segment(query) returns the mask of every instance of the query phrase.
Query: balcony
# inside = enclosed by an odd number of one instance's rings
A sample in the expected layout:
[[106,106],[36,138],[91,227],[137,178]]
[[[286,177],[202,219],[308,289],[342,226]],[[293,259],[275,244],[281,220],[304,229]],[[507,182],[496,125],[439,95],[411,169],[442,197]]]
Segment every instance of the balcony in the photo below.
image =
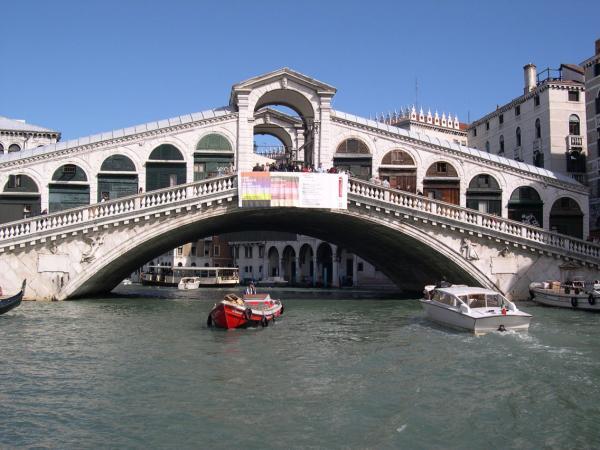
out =
[[568,150],[572,150],[576,149],[581,150],[583,147],[583,137],[580,135],[568,135],[567,138],[567,148]]
[[580,183],[587,186],[588,184],[587,178],[587,174],[585,173],[570,173],[569,175],[575,180]]

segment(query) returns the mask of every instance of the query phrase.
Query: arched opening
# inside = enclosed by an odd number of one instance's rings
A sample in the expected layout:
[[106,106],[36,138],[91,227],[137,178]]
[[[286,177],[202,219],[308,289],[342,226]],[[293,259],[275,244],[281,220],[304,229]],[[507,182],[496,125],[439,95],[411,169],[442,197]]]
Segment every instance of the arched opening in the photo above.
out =
[[22,149],[21,148],[18,144],[11,144],[8,148],[8,153],[17,152],[18,152]]
[[571,114],[569,118],[569,135],[579,136],[580,134],[580,120],[578,116],[574,114]]
[[4,152],[4,145],[0,143],[0,154],[3,154]]
[[508,218],[513,220],[540,227],[543,227],[543,203],[538,193],[534,188],[527,186],[523,186],[514,190],[508,202]]
[[472,209],[485,213],[501,216],[502,207],[501,203],[502,191],[496,179],[488,174],[482,174],[474,177],[470,183],[466,193],[466,207]]
[[34,180],[26,175],[18,174],[16,175],[9,175],[9,178],[0,196],[0,223],[10,222],[23,219],[40,214],[41,206],[41,199],[38,187]]
[[345,140],[339,144],[334,155],[333,165],[340,171],[349,171],[352,176],[366,180],[370,179],[372,174],[372,156],[367,145],[361,140],[355,138],[351,138]]
[[296,284],[296,255],[295,250],[289,245],[284,248],[283,252],[282,257],[283,278],[291,284]]
[[194,181],[202,180],[206,178],[223,175],[232,171],[234,164],[234,153],[231,143],[223,135],[216,133],[211,133],[201,138],[197,145],[194,154]]
[[504,143],[504,139],[503,135],[500,135],[499,140],[499,150],[498,155],[503,156],[504,156],[505,148]]
[[327,242],[322,242],[317,249],[317,286],[330,287],[332,283],[333,258],[331,246]]
[[[254,153],[260,158],[256,158],[256,164],[260,165],[260,170],[264,170],[264,166],[269,166],[269,170],[287,170],[292,163],[293,159],[290,150],[291,141],[288,145],[283,140],[283,136],[273,130],[266,132],[260,131],[258,127],[255,127],[254,140]],[[254,171],[259,169],[255,166]]]
[[[304,164],[310,166],[314,166],[317,161],[317,157],[314,153],[315,143],[315,135],[317,131],[315,124],[315,113],[311,102],[302,94],[292,89],[283,88],[269,91],[260,97],[255,105],[254,112],[255,117],[261,114],[265,114],[267,108],[273,110],[283,116],[287,116],[289,120],[295,120],[299,122],[298,127],[298,134],[302,136],[297,146],[292,143],[291,148],[285,148],[285,157],[279,159],[286,164]],[[267,134],[276,135],[263,128],[268,127],[268,123],[264,123],[261,130],[255,130],[255,134]],[[287,141],[280,136],[275,136],[282,141],[285,147]]]
[[390,187],[408,192],[416,193],[417,167],[412,157],[406,152],[402,150],[392,150],[385,155],[382,159],[379,171],[379,179],[386,180],[390,183]]
[[65,164],[57,169],[53,174],[51,183],[49,185],[49,211],[50,213],[83,206],[90,204],[90,189],[87,176],[83,170],[79,166],[72,164]]
[[275,277],[279,276],[279,265],[280,261],[278,248],[274,247],[271,247],[268,252],[268,277]]
[[562,197],[555,201],[550,212],[550,230],[567,235],[582,239],[583,237],[583,214],[579,206],[575,200],[567,197]]
[[172,187],[186,182],[186,165],[182,153],[174,146],[170,144],[162,144],[154,149],[151,153],[148,161],[146,164],[146,191],[150,191],[165,188]]
[[112,155],[104,160],[97,176],[98,180],[98,188],[97,201],[110,200],[131,195],[135,195],[138,191],[138,175],[134,164],[132,160],[126,156],[122,155]]
[[313,281],[315,281],[313,277],[314,272],[313,253],[312,247],[308,244],[303,244],[299,251],[298,265],[299,267],[298,282],[304,285],[313,285]]
[[454,204],[459,206],[460,200],[460,179],[456,170],[452,165],[443,161],[432,164],[427,171],[423,183],[423,194],[430,198]]

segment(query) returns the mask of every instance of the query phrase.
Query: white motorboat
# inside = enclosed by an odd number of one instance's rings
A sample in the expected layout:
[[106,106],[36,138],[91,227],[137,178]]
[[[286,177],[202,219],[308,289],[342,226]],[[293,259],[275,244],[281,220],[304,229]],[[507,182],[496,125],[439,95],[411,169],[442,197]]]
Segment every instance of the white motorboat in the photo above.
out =
[[596,280],[593,284],[587,285],[583,279],[576,279],[570,282],[564,283],[556,281],[532,282],[529,287],[532,300],[537,303],[549,306],[596,311],[600,311],[600,282]]
[[178,284],[178,289],[184,290],[197,289],[199,288],[200,284],[200,278],[198,277],[182,277]]
[[462,285],[451,285],[447,287],[436,287],[432,285],[425,287],[424,293],[426,297],[420,300],[428,318],[436,322],[458,328],[470,330],[476,334],[483,334],[494,331],[506,331],[510,330],[521,331],[528,330],[532,316],[518,309],[515,304],[511,302],[499,293],[493,290]]

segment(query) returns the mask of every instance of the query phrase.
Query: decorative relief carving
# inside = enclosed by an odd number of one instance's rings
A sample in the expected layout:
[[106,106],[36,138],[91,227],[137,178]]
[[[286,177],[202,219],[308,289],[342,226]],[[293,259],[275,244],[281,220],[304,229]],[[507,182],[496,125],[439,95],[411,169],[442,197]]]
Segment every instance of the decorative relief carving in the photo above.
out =
[[479,257],[474,247],[475,244],[468,238],[463,238],[460,247],[460,251],[463,256],[466,260],[479,260]]
[[89,263],[95,259],[95,254],[100,246],[102,246],[104,242],[104,236],[99,236],[97,237],[88,237],[84,238],[86,242],[89,246],[89,250],[82,253],[81,259],[80,263]]

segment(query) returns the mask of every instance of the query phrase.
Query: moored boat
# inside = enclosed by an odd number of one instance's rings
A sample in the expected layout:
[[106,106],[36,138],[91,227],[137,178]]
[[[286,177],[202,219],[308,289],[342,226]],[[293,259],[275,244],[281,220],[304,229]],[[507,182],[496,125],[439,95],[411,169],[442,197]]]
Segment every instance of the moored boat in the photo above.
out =
[[251,326],[267,326],[283,313],[284,308],[280,301],[275,299],[271,299],[270,294],[246,294],[241,298],[234,294],[227,294],[222,301],[215,305],[209,314],[207,321],[207,326],[214,326],[227,329]]
[[507,299],[499,293],[493,290],[462,285],[451,285],[447,287],[426,286],[424,292],[425,297],[420,300],[427,316],[430,320],[457,328],[469,330],[476,334],[483,334],[494,331],[526,331],[529,327],[532,316],[518,309],[515,304]]
[[21,290],[17,293],[13,295],[0,296],[0,314],[3,314],[7,312],[20,305],[23,297],[26,285],[26,280],[24,280],[22,284]]
[[529,288],[532,300],[540,304],[557,307],[595,311],[600,311],[600,282],[596,281],[588,286],[583,279],[576,279],[570,282],[562,283],[555,281],[534,282],[530,284]]
[[178,284],[178,289],[183,290],[198,289],[200,285],[200,278],[198,277],[182,277]]

